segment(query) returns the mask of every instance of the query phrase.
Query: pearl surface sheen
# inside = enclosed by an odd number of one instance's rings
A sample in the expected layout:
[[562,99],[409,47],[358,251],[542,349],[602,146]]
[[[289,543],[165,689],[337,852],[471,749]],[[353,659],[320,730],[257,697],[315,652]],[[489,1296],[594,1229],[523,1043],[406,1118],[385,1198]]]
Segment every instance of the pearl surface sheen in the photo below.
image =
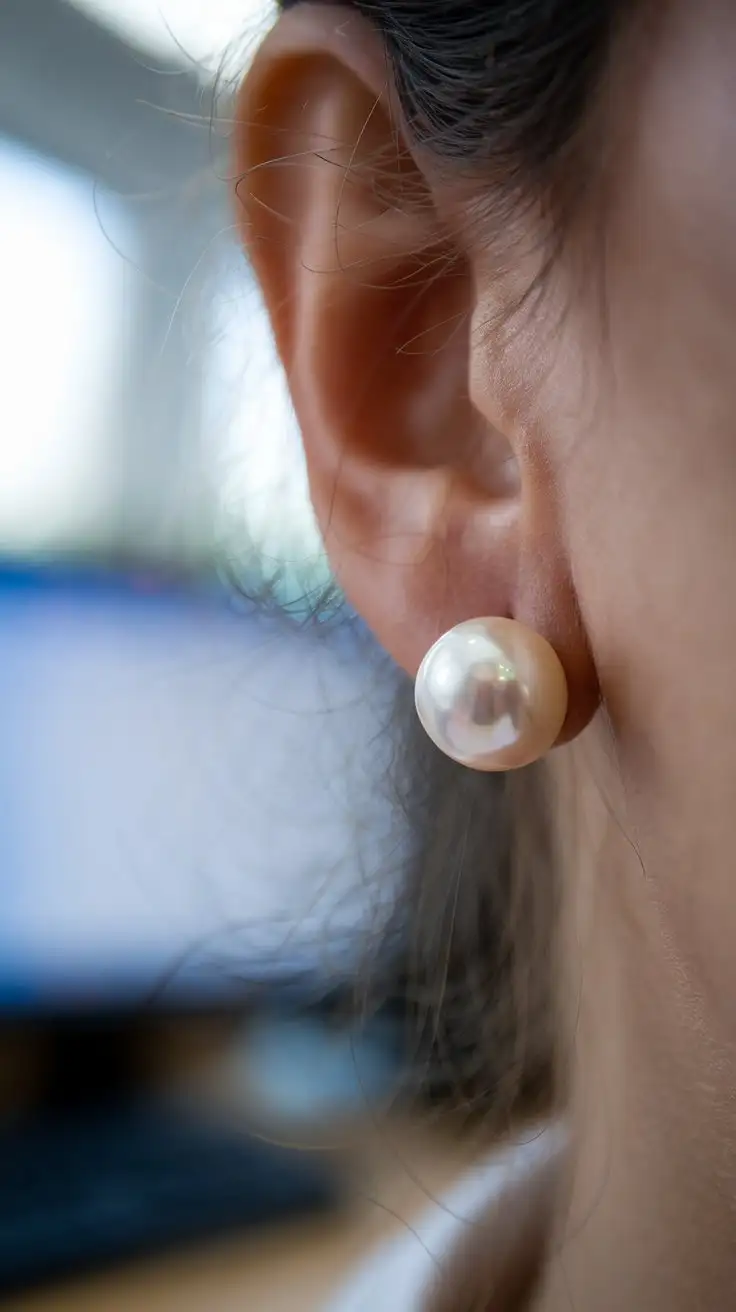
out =
[[427,653],[417,675],[415,693],[417,714],[428,735],[446,755],[466,766],[483,771],[508,770],[526,765],[546,754],[553,747],[562,730],[567,713],[568,695],[565,672],[553,648],[537,633],[514,620],[492,617],[465,621],[442,636]]

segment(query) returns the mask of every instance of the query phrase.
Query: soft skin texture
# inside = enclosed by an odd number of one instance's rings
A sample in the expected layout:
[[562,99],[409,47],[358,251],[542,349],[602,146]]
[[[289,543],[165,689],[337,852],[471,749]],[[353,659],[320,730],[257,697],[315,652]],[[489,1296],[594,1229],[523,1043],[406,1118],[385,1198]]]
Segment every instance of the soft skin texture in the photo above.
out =
[[[554,1239],[545,1275],[533,1299],[542,1312],[684,1312],[730,1308],[736,1287],[735,1043],[736,1039],[736,699],[732,674],[736,644],[736,7],[728,0],[662,0],[615,53],[605,105],[606,169],[590,211],[578,215],[540,305],[519,320],[512,311],[540,248],[531,210],[498,259],[498,243],[473,222],[473,187],[403,138],[383,51],[367,24],[340,7],[306,5],[282,18],[258,55],[241,95],[237,129],[240,213],[244,237],[262,284],[304,437],[313,500],[338,578],[386,647],[411,674],[439,632],[472,615],[507,615],[537,629],[559,652],[570,686],[569,740],[551,758],[563,782],[559,816],[568,842],[565,959],[571,1050],[571,1145],[564,1170],[565,1206],[547,1189]],[[502,1260],[489,1214],[489,1241],[474,1258],[476,1274]]]

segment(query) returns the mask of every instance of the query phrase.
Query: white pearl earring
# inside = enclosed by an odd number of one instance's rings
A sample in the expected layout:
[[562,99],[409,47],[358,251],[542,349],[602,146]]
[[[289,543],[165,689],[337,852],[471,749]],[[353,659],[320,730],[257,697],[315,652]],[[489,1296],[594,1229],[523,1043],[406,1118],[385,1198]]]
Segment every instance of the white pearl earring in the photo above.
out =
[[561,662],[551,645],[537,633],[514,620],[491,617],[464,621],[442,636],[426,654],[416,677],[415,695],[417,714],[430,739],[449,757],[475,770],[504,771],[527,765],[543,756],[555,745],[565,721],[568,702],[567,680]]

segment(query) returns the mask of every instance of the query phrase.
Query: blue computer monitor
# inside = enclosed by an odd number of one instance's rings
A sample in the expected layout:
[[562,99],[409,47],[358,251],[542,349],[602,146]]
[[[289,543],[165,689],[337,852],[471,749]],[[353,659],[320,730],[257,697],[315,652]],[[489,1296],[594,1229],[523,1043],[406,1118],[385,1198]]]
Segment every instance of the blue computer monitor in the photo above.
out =
[[333,626],[327,635],[266,619],[221,589],[180,586],[150,573],[0,567],[0,1016],[163,1006],[209,1006],[229,1002],[256,983],[349,973],[366,925],[371,933],[391,902],[390,871],[382,871],[389,850],[396,870],[396,822],[382,787],[385,747],[376,731],[376,672],[352,626]]

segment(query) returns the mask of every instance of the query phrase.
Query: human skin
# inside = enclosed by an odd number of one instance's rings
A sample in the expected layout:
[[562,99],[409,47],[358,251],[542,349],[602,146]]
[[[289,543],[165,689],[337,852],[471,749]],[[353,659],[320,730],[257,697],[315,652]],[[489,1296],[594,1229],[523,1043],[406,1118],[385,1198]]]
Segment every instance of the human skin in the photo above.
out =
[[[564,742],[549,759],[561,782],[558,820],[567,852],[561,981],[570,1046],[570,1145],[557,1191],[547,1189],[554,1246],[534,1302],[543,1312],[726,1309],[736,1288],[736,952],[736,701],[733,672],[736,643],[736,8],[726,0],[663,0],[615,51],[603,120],[606,164],[571,226],[540,301],[517,307],[541,249],[533,207],[500,245],[473,216],[484,185],[399,140],[383,50],[365,21],[334,6],[304,5],[281,19],[257,56],[239,101],[237,137],[242,227],[266,299],[303,434],[312,496],[337,577],[387,649],[413,675],[433,638],[453,624],[476,615],[508,615],[539,631],[557,650],[567,671],[571,709]],[[473,1258],[479,1277],[503,1260],[489,1213],[487,1238]]]

